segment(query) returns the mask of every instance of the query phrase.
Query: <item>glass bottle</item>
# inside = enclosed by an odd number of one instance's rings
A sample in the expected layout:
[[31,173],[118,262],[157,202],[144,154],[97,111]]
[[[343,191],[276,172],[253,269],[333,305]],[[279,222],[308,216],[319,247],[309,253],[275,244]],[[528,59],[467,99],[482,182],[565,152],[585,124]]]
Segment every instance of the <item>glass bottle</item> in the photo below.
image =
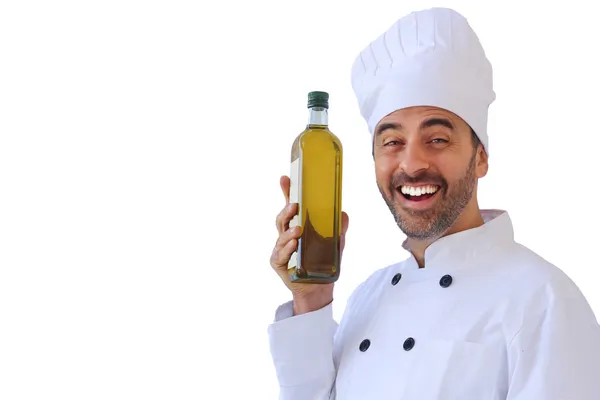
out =
[[288,264],[288,273],[292,282],[313,283],[329,283],[337,281],[340,274],[341,252],[340,242],[342,227],[342,160],[343,152],[341,142],[328,128],[329,93],[319,91],[308,93],[308,122],[305,130],[298,135],[293,143],[291,152],[290,193],[290,203],[298,203],[298,213],[290,223],[290,227],[299,225],[302,230],[297,249],[293,254]]

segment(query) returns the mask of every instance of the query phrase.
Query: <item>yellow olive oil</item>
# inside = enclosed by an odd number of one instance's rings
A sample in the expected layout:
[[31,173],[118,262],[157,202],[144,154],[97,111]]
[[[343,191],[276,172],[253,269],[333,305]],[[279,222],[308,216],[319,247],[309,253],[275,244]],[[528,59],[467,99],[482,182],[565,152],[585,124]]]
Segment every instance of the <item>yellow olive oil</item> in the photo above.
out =
[[294,140],[291,151],[290,194],[290,203],[298,203],[298,213],[290,223],[290,227],[300,226],[302,231],[296,252],[293,253],[288,265],[288,272],[292,282],[313,283],[334,283],[340,276],[341,252],[340,242],[342,227],[342,161],[343,151],[341,142],[328,128],[329,93],[316,91],[308,93],[308,103],[309,117],[307,127]]

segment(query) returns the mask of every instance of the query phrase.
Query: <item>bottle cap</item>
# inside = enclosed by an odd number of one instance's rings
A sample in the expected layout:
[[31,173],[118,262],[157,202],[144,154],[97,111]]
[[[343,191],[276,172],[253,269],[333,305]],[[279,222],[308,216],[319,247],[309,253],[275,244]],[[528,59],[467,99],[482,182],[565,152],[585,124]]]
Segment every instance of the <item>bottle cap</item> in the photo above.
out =
[[308,93],[308,108],[318,107],[322,107],[328,109],[329,107],[329,95],[327,92],[319,91],[313,91]]

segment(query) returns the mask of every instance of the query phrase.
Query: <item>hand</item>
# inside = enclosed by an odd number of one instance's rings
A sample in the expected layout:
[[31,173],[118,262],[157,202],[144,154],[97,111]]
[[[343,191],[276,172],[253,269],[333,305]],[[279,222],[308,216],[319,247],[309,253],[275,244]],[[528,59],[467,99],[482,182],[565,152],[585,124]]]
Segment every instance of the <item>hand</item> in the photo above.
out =
[[[276,220],[276,224],[279,236],[271,256],[270,261],[272,267],[292,293],[294,302],[294,314],[296,315],[317,310],[327,305],[333,301],[333,283],[323,284],[291,283],[288,274],[288,262],[293,252],[297,250],[298,240],[302,230],[297,226],[289,230],[289,223],[297,211],[298,204],[289,202],[290,178],[284,175],[280,179],[280,184],[285,200],[286,205],[277,216]],[[345,237],[349,223],[349,217],[344,211],[342,214],[341,253],[345,246]]]

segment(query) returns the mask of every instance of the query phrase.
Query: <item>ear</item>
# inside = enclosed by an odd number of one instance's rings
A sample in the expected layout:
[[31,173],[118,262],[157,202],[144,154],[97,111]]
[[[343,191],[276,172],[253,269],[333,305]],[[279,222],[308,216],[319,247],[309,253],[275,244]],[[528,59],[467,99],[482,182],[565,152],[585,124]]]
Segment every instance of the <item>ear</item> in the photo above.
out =
[[487,175],[488,170],[489,166],[488,161],[488,154],[480,143],[477,149],[476,162],[476,174],[477,178],[481,178]]

